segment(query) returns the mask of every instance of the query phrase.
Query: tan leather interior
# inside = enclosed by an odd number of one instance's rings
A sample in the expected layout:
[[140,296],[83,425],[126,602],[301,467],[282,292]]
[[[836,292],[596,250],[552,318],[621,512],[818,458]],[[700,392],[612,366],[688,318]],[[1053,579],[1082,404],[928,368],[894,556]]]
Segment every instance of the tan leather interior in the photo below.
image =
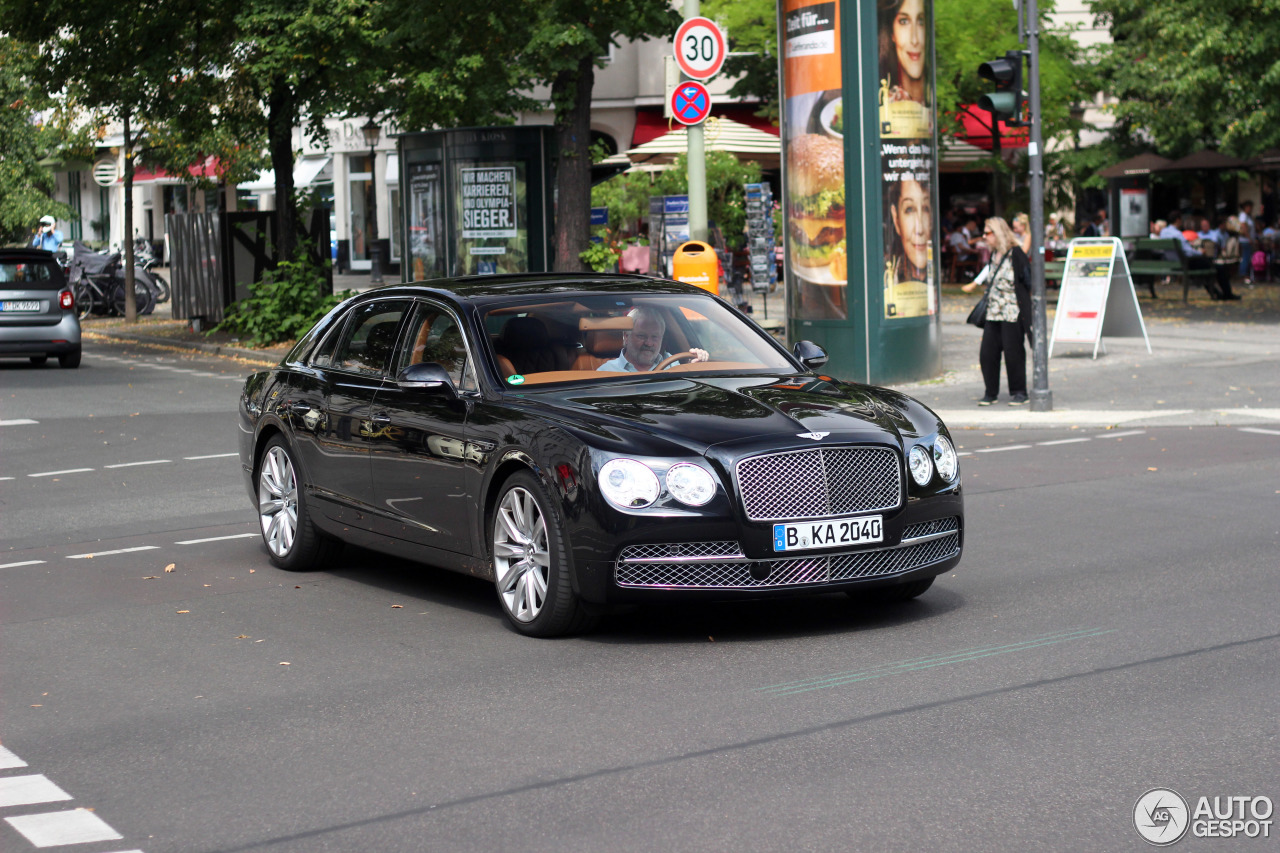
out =
[[430,332],[430,324],[423,321],[414,344],[410,364],[422,364]]
[[516,374],[517,372],[513,364],[506,356],[495,353],[501,378],[505,381],[508,377]]
[[[572,366],[572,370],[596,370],[604,363],[618,356],[622,351],[624,330],[616,328],[603,328],[585,331],[583,337],[584,351],[576,357]],[[628,320],[631,318],[620,318]]]

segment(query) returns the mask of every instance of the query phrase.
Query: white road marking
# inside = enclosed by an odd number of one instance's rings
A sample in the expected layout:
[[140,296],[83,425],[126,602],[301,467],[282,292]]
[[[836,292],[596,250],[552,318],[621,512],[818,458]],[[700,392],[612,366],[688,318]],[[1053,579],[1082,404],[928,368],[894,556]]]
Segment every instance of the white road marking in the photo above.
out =
[[4,818],[7,822],[26,838],[30,843],[39,848],[119,839],[123,837],[93,813],[84,809]]
[[1131,430],[1129,431],[1103,433],[1095,437],[1099,438],[1120,438],[1146,434],[1146,430]]
[[1029,449],[1033,445],[1023,444],[1015,444],[1017,445],[1000,446],[1002,447],[985,448],[974,451],[980,453],[998,452],[1012,450]]
[[107,469],[112,469],[148,465],[169,463],[173,460],[163,459],[150,460],[126,463],[121,463],[103,466]]
[[86,472],[90,472],[96,469],[91,468],[78,468],[76,469],[70,469],[57,471],[34,473],[26,475],[33,478]]
[[148,550],[157,550],[159,546],[146,545],[114,550],[74,555],[68,555],[67,559],[84,559],[105,556],[136,552]]
[[200,544],[210,542],[252,537],[255,538],[260,535],[257,533],[243,533],[238,534],[223,536],[180,541],[173,544],[180,545]]
[[[47,561],[39,560],[31,560],[0,565],[0,569],[14,568],[33,565],[43,564]],[[2,756],[0,756],[0,769],[3,769]],[[1,746],[0,749],[4,749]]]
[[1049,446],[1066,444],[1083,442],[1087,442],[1092,439],[1088,437],[1081,437],[1079,438],[1071,438],[1040,442],[1037,443],[1038,446]]
[[38,421],[30,419],[7,419],[5,420],[0,420],[0,426],[34,425],[39,423]]
[[183,457],[184,460],[190,461],[238,456],[239,452],[233,452],[231,453],[226,453],[206,455],[187,457]]
[[1280,435],[1280,430],[1269,429],[1257,427],[1242,427],[1239,431],[1269,435]]
[[9,750],[0,745],[0,769],[13,769],[28,766],[26,762],[22,760]]
[[18,776],[0,778],[0,807],[30,805],[71,800],[73,798],[42,774]]
[[0,481],[13,480],[15,479],[15,477],[7,476],[3,477],[0,477]]

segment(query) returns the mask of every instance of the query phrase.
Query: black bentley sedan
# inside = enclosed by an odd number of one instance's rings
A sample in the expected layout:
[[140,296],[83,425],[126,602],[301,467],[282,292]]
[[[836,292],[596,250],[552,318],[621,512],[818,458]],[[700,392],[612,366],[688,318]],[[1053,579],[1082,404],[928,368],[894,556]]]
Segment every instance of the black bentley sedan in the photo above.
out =
[[840,381],[820,372],[827,356],[811,342],[798,342],[791,354],[741,313],[700,288],[635,276],[541,274],[475,277],[381,288],[350,298],[320,321],[275,368],[249,377],[240,400],[240,458],[271,562],[288,570],[320,568],[343,541],[493,580],[503,614],[522,634],[548,636],[583,630],[612,604],[840,591],[885,602],[917,597],[960,560],[964,528],[959,464],[945,424],[919,401],[892,390]]

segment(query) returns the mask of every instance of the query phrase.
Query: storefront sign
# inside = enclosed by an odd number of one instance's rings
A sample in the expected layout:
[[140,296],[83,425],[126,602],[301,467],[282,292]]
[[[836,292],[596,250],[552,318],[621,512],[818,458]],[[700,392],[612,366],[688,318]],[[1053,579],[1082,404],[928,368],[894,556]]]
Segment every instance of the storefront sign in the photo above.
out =
[[1120,337],[1142,337],[1151,351],[1121,242],[1115,238],[1080,238],[1071,242],[1060,288],[1048,353],[1052,356],[1054,343],[1085,343],[1094,345],[1093,354],[1095,359],[1103,336]]

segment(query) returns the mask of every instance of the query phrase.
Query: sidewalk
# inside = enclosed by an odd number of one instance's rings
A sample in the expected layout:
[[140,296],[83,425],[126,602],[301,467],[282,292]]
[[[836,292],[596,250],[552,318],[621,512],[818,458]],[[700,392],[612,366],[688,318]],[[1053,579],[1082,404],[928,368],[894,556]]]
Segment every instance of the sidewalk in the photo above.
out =
[[[1141,338],[1104,338],[1105,353],[1093,360],[1091,345],[1059,346],[1049,361],[1048,384],[1054,410],[1033,413],[1028,406],[1010,407],[1003,372],[1001,401],[988,408],[975,405],[984,390],[977,360],[981,331],[963,322],[978,294],[963,294],[957,285],[942,285],[941,324],[943,374],[931,380],[892,386],[929,404],[951,428],[1053,428],[1163,425],[1168,426],[1255,425],[1280,431],[1280,282],[1237,286],[1244,298],[1238,302],[1213,302],[1203,291],[1192,294],[1189,304],[1181,302],[1181,285],[1160,286],[1158,299],[1138,298],[1152,350],[1148,355]],[[165,304],[131,328],[118,319],[92,318],[82,323],[86,335],[236,358],[254,367],[276,364],[288,351],[289,345],[251,350],[226,333],[193,333],[185,322],[172,320]],[[752,318],[782,338],[785,334],[785,296],[781,284],[772,295],[751,294]],[[335,289],[369,290],[368,276],[335,276]],[[1052,329],[1056,290],[1049,290],[1048,330]],[[1032,357],[1028,353],[1028,384],[1033,385]]]

